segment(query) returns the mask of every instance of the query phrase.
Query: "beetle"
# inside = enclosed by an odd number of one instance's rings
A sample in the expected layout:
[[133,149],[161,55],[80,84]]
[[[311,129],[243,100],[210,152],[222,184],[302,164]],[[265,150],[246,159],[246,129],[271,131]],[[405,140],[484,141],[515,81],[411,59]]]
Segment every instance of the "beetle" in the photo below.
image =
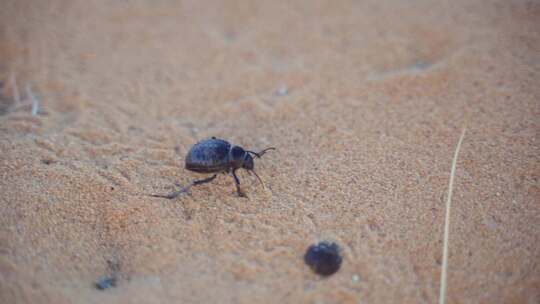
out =
[[215,179],[219,173],[231,174],[235,182],[237,193],[241,198],[246,196],[242,191],[240,187],[240,181],[236,174],[237,170],[243,168],[249,173],[253,172],[264,188],[264,184],[260,178],[254,170],[254,161],[253,156],[260,159],[268,150],[275,150],[275,147],[270,147],[258,152],[249,151],[239,146],[232,144],[225,140],[213,137],[202,140],[191,147],[185,159],[185,169],[199,173],[215,173],[207,178],[193,181],[186,186],[179,190],[166,195],[155,194],[150,196],[173,199],[183,193],[186,193],[193,186],[208,183]]
[[323,276],[328,276],[333,274],[338,271],[342,263],[341,250],[339,246],[335,243],[332,243],[325,241],[310,246],[307,250],[304,256],[304,260],[307,265],[316,273]]

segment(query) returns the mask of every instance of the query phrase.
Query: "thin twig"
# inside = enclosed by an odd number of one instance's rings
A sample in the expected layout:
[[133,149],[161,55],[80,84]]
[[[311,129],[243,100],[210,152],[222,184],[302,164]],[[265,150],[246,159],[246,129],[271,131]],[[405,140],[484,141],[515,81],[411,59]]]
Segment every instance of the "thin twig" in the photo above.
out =
[[443,249],[443,255],[441,275],[440,283],[440,287],[439,304],[445,304],[446,280],[448,264],[448,254],[449,232],[451,202],[455,172],[458,155],[461,147],[462,142],[465,136],[466,128],[464,128],[458,142],[454,155],[449,182],[448,193],[446,205],[445,222],[444,232]]
[[31,112],[32,116],[36,116],[38,114],[39,108],[39,101],[33,93],[29,84],[27,84],[26,87],[26,92],[28,96],[29,97],[30,97],[32,103],[32,107]]

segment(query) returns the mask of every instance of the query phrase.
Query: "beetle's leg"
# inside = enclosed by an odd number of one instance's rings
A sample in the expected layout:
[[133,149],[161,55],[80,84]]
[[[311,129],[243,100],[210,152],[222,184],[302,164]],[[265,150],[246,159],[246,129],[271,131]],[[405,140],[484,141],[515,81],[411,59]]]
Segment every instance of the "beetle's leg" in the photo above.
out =
[[246,170],[249,174],[253,173],[257,178],[263,187],[264,189],[265,187],[264,182],[262,180],[254,170]]
[[204,184],[210,182],[216,178],[218,174],[214,174],[214,175],[210,177],[205,179],[197,180],[193,181],[190,183],[185,187],[177,191],[171,193],[167,195],[152,195],[150,196],[156,197],[160,197],[164,198],[173,199],[180,195],[180,194],[188,192],[188,191],[192,186]]
[[231,171],[231,173],[234,179],[238,195],[241,197],[246,197],[246,196],[242,191],[240,187],[240,183],[239,179],[236,174],[236,170],[238,169],[235,169]]
[[214,175],[208,178],[200,180],[196,180],[191,183],[193,187],[193,185],[198,185],[210,182],[217,177],[217,174],[214,174]]

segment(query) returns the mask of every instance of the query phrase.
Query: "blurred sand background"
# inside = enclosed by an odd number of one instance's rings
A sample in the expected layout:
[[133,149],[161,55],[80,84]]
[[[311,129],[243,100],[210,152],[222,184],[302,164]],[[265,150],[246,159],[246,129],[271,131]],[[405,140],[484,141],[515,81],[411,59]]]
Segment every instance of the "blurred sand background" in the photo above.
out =
[[[445,202],[452,157],[463,126],[468,130],[458,159],[451,217],[447,303],[540,303],[540,2],[536,1],[105,1],[34,1],[2,0],[0,12],[0,303],[435,303],[438,298]],[[242,185],[249,198],[236,197],[232,178],[224,176],[173,201],[145,196],[152,193],[166,193],[201,176],[182,169],[184,157],[191,145],[208,136],[218,136],[255,151],[270,145],[279,148],[255,164],[268,189],[263,189],[253,177],[241,173]],[[340,271],[328,279],[317,278],[302,261],[306,247],[319,240],[337,241],[343,249],[344,261]],[[94,289],[94,281],[113,272],[119,276],[117,287],[102,291]],[[33,116],[27,85],[40,101]],[[15,101],[13,79],[20,90],[20,102]]]

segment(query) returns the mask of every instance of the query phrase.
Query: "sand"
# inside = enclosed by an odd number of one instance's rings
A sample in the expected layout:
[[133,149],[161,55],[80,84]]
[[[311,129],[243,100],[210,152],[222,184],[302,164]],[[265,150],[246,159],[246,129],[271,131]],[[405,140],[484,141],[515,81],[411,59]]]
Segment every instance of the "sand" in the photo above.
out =
[[[0,7],[0,303],[436,303],[439,296],[445,204],[452,159],[462,128],[468,128],[456,166],[449,235],[447,303],[540,303],[540,3],[536,1],[131,1],[31,1],[3,0]],[[245,172],[240,175],[247,198],[236,197],[232,178],[222,175],[211,184],[194,187],[189,194],[172,201],[147,195],[175,190],[175,183],[185,184],[202,176],[183,169],[185,155],[194,142],[215,135],[255,151],[272,145],[278,148],[256,161],[256,170],[266,184],[266,189]],[[342,269],[329,278],[319,278],[302,261],[307,246],[321,240],[337,241],[343,251]],[[117,286],[100,292],[93,285],[101,277],[116,275]],[[28,90],[35,95],[34,108]]]

